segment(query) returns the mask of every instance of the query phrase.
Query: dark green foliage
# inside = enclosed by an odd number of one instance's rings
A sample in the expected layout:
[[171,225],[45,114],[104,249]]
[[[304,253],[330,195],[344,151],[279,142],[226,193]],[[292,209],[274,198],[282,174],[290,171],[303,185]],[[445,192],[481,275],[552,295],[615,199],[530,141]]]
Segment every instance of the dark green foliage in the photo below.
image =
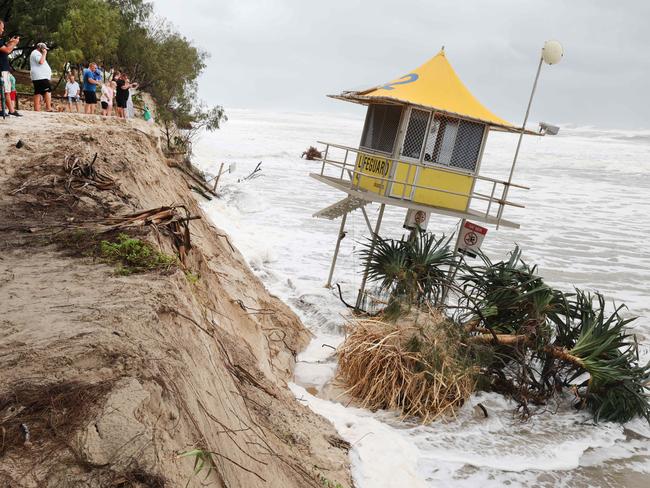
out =
[[[61,69],[68,61],[73,64],[94,61],[108,67],[117,61],[117,52],[120,35],[123,25],[121,13],[103,0],[69,0],[69,6],[64,17],[60,21],[56,30],[52,35],[52,42],[55,47],[49,56],[49,62],[53,67]],[[87,21],[92,18],[92,22]]]
[[[650,364],[640,366],[636,341],[629,327],[634,318],[624,317],[622,306],[608,312],[604,296],[580,291],[566,294],[547,285],[538,273],[536,266],[530,266],[522,260],[520,248],[516,247],[507,260],[494,263],[482,254],[479,266],[462,265],[456,284],[448,282],[447,267],[460,266],[453,258],[446,239],[437,240],[429,234],[420,234],[416,240],[404,241],[377,239],[374,252],[370,256],[370,244],[366,245],[361,255],[369,265],[369,278],[379,283],[381,289],[389,292],[393,300],[385,312],[401,312],[395,303],[428,304],[449,307],[441,302],[442,290],[448,285],[456,292],[457,306],[452,308],[458,327],[483,335],[483,339],[470,347],[475,363],[481,365],[482,375],[478,382],[482,387],[506,393],[518,401],[523,415],[530,415],[530,405],[543,404],[568,386],[578,394],[577,408],[587,408],[597,420],[625,422],[637,415],[650,420],[649,386],[650,382]],[[408,350],[422,350],[423,344],[415,335],[407,346]],[[503,339],[496,339],[491,334],[500,334]]]
[[149,92],[156,104],[154,117],[161,122],[169,150],[187,152],[191,151],[191,140],[199,130],[216,130],[226,118],[223,107],[217,106],[210,108],[202,105],[197,94],[197,79],[205,67],[207,54],[178,32],[169,23],[154,16],[152,4],[143,0],[44,0],[35,2],[24,0],[0,0],[0,9],[8,18],[6,29],[8,35],[18,34],[22,36],[13,63],[16,68],[28,68],[30,54],[37,42],[46,42],[51,49],[47,59],[53,69],[62,75],[67,67],[80,67],[90,62],[97,62],[105,70],[117,69],[128,73],[131,81],[139,83],[141,89]]
[[106,240],[100,242],[100,255],[109,262],[116,263],[118,267],[117,273],[123,275],[155,270],[167,270],[176,262],[176,258],[157,251],[149,244],[139,239],[133,238],[125,234],[119,234],[115,242],[106,241]]
[[[535,266],[528,266],[521,258],[521,251],[517,246],[508,260],[494,263],[482,255],[482,265],[466,268],[460,279],[463,292],[459,301],[467,311],[465,318],[474,318],[479,326],[499,334],[522,335],[526,337],[525,347],[495,346],[496,360],[486,370],[487,375],[510,384],[511,392],[522,403],[543,401],[565,386],[576,386],[581,397],[578,407],[586,407],[593,412],[595,419],[625,421],[637,415],[650,419],[650,410],[646,385],[649,379],[649,366],[640,366],[636,342],[628,326],[635,318],[622,318],[620,306],[608,315],[604,297],[599,294],[592,295],[579,290],[572,294],[565,294],[546,285],[541,277],[537,275]],[[590,378],[586,381],[576,385],[586,374]]]
[[431,233],[421,232],[413,238],[408,240],[384,239],[380,237],[376,238],[374,250],[371,254],[372,240],[368,240],[361,252],[362,259],[369,267],[368,276],[370,280],[379,282],[381,289],[389,293],[392,299],[405,300],[411,303],[421,303],[426,300],[435,304],[439,302],[442,296],[445,285],[448,281],[449,266],[455,263],[450,246],[450,239],[443,237],[438,239]]
[[648,405],[648,390],[643,385],[650,381],[649,368],[647,366],[637,368],[637,378],[633,380],[626,379],[618,382],[589,390],[586,400],[586,405],[594,414],[595,421],[601,420],[605,421],[626,422],[638,416],[644,417],[650,423],[650,409]]
[[70,7],[71,0],[40,0],[36,2],[28,0],[0,0],[0,13],[6,22],[5,31],[5,36],[21,35],[21,41],[19,45],[18,58],[15,62],[15,67],[21,67],[28,63],[28,58],[35,45],[39,42],[47,42],[49,47],[54,42],[53,35],[57,30],[60,23],[65,17]]
[[[567,301],[566,315],[568,326],[556,340],[556,344],[561,345],[572,355],[580,359],[582,367],[574,365],[567,371],[566,383],[572,382],[586,371],[589,375],[589,380],[583,385],[584,389],[583,395],[586,405],[594,414],[596,420],[610,420],[624,422],[638,415],[650,420],[650,410],[647,387],[650,381],[650,364],[643,366],[639,365],[638,346],[635,339],[628,326],[636,317],[627,318],[621,317],[622,306],[617,308],[608,316],[605,311],[606,305],[604,297],[599,294],[592,295],[577,289],[575,297]],[[560,344],[560,336],[566,343]]]
[[492,263],[486,255],[480,254],[483,264],[475,267],[465,266],[463,275],[459,277],[460,285],[464,293],[461,297],[461,302],[468,311],[483,318],[483,326],[498,333],[516,334],[523,330],[524,333],[549,333],[544,327],[547,315],[556,313],[562,301],[562,293],[549,287],[537,273],[536,266],[528,266],[521,258],[521,250],[517,246],[507,261]]

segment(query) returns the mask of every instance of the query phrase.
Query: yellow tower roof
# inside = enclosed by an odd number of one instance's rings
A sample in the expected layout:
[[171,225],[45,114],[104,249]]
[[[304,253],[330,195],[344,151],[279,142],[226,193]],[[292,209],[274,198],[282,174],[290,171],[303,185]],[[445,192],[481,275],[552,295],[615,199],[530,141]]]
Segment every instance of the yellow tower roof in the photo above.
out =
[[477,100],[462,82],[448,61],[442,49],[438,54],[416,69],[409,73],[386,84],[361,91],[349,91],[330,97],[367,104],[372,102],[383,103],[410,104],[432,109],[454,115],[479,121],[508,130],[517,129],[511,123],[497,116]]

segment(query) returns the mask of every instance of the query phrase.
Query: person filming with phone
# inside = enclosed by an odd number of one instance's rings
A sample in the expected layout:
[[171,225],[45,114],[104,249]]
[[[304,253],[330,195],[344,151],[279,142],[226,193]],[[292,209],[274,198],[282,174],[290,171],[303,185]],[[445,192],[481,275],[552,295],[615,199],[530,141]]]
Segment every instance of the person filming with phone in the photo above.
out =
[[51,87],[50,80],[52,75],[52,71],[46,59],[48,51],[47,45],[41,41],[32,52],[30,56],[30,74],[34,89],[34,111],[41,111],[41,97],[44,99],[47,112],[52,112],[51,97]]

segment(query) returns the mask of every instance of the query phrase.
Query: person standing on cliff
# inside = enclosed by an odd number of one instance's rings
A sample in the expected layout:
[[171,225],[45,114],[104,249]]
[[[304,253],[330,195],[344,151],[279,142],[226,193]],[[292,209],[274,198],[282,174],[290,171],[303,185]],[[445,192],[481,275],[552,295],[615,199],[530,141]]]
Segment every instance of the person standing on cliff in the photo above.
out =
[[[3,97],[2,97],[5,101],[8,114],[15,116],[21,116],[15,109],[15,107],[10,95],[11,91],[11,84],[9,76],[10,72],[9,55],[15,48],[18,45],[20,38],[15,36],[5,43],[4,39],[0,38],[0,79],[2,83]],[[0,36],[4,35],[4,22],[0,19]],[[0,116],[4,117],[6,114],[4,107],[0,107],[1,112]]]
[[93,62],[89,64],[88,68],[84,69],[83,74],[83,89],[85,104],[85,114],[93,114],[96,110],[97,101],[96,90],[98,84],[99,86],[101,79],[101,75],[97,68],[97,64]]
[[112,108],[114,95],[115,85],[115,81],[111,81],[103,84],[101,88],[101,95],[100,99],[101,107],[101,114],[104,116],[108,116],[112,115]]
[[64,96],[67,100],[68,107],[68,111],[72,113],[72,105],[74,104],[77,113],[79,113],[79,104],[80,96],[79,98],[80,87],[76,80],[74,74],[70,74],[67,83],[66,82]]
[[130,96],[130,89],[133,88],[134,89],[138,87],[138,83],[130,83],[130,82],[126,73],[122,73],[119,79],[117,79],[116,84],[117,88],[116,93],[117,113],[119,118],[127,118],[126,110]]
[[50,81],[52,75],[52,71],[47,61],[47,55],[48,49],[46,44],[41,42],[36,45],[30,56],[30,76],[32,80],[34,89],[34,111],[41,111],[41,97],[44,99],[47,112],[52,112],[51,97],[52,91]]

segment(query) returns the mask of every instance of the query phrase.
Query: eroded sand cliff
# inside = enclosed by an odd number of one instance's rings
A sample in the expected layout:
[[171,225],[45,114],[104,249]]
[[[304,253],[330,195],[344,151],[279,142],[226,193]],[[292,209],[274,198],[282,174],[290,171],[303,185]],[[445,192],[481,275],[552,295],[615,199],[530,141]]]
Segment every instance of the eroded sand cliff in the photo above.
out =
[[[203,216],[181,172],[170,167],[159,147],[157,129],[142,122],[63,114],[27,114],[22,119],[0,122],[0,482],[0,486],[178,486],[206,484],[227,487],[293,487],[350,485],[346,446],[329,423],[300,404],[287,389],[296,354],[309,340],[308,333],[288,307],[269,294],[225,236]],[[196,219],[189,221],[191,246],[184,263],[167,270],[121,276],[97,254],[92,240],[102,239],[109,219],[152,208],[181,205]],[[168,227],[146,225],[127,229],[168,255],[179,253]],[[96,154],[95,171],[115,184],[101,185],[77,176],[73,183],[65,162],[75,158],[86,166]],[[198,476],[192,476],[196,455],[178,456],[196,449],[212,453]]]

